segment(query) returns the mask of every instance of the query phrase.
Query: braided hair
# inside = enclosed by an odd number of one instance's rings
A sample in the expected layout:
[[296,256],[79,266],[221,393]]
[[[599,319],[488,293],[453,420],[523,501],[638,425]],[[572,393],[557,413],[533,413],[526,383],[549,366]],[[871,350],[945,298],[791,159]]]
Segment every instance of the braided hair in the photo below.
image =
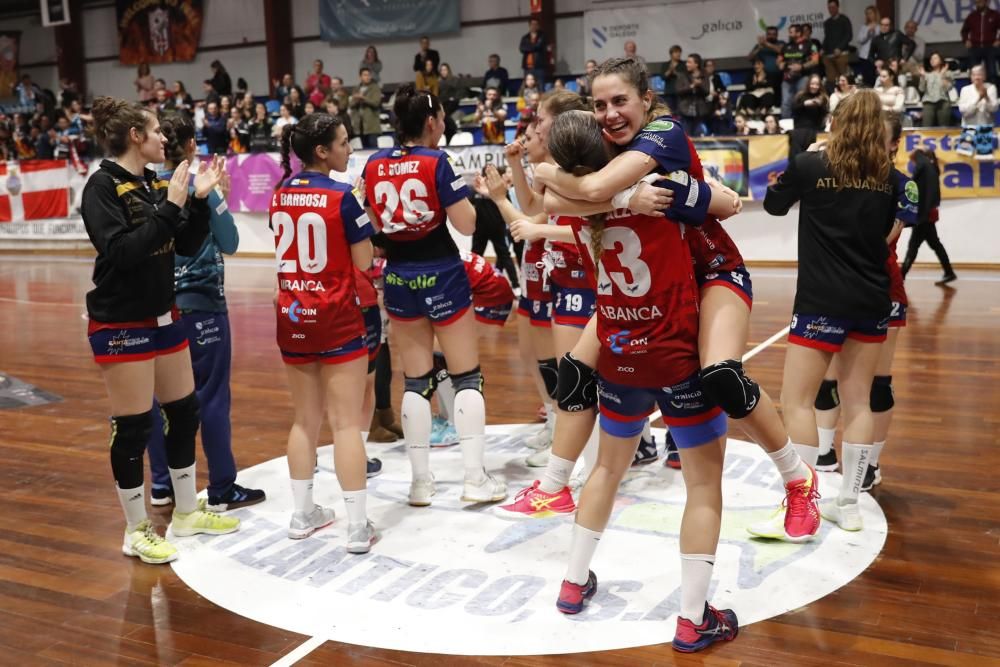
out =
[[185,113],[175,112],[160,113],[160,124],[161,132],[167,139],[165,150],[165,159],[174,169],[181,162],[188,158],[188,146],[190,141],[195,138],[195,127],[189,116]]
[[280,163],[284,173],[276,188],[280,188],[284,181],[290,177],[292,172],[291,159],[291,152],[295,154],[304,165],[308,165],[316,160],[314,150],[317,146],[327,146],[334,141],[337,130],[343,123],[339,117],[324,113],[314,113],[306,116],[297,124],[291,124],[283,126],[280,141]]

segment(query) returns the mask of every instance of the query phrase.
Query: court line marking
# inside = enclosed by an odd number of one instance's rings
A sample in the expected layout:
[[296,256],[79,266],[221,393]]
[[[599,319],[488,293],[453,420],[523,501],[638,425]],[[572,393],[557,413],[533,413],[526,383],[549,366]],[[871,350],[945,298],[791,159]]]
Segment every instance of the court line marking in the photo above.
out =
[[326,637],[317,635],[309,638],[290,652],[272,664],[271,667],[290,667],[327,641]]

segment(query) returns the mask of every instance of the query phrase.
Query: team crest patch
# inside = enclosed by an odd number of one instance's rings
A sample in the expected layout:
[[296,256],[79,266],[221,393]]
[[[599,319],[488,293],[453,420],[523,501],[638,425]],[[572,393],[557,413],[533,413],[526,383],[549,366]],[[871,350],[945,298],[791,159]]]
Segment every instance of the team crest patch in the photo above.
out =
[[672,130],[675,126],[674,122],[667,120],[654,120],[644,127],[642,131],[645,132],[655,132],[659,131],[663,132]]
[[905,195],[908,201],[915,204],[919,202],[919,192],[917,184],[911,180],[906,182],[904,189]]

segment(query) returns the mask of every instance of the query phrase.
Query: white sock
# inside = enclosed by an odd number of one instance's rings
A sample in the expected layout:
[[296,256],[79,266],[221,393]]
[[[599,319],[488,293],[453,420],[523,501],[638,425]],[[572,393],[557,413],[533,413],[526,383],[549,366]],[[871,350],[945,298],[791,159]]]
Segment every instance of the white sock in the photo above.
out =
[[439,412],[441,416],[450,422],[454,424],[454,415],[455,393],[453,384],[449,375],[437,385],[436,393],[438,398]]
[[141,523],[147,518],[147,514],[145,504],[145,485],[143,484],[138,487],[131,489],[123,489],[116,487],[117,494],[126,519],[127,528],[127,532],[132,532]]
[[581,454],[582,466],[580,475],[585,482],[589,477],[597,463],[599,450],[599,421],[596,421],[593,429]]
[[195,463],[187,467],[178,469],[168,468],[174,490],[175,506],[175,512],[182,514],[187,514],[196,510],[198,505],[197,497]]
[[841,505],[857,502],[863,480],[872,454],[873,446],[866,444],[857,444],[844,441],[842,445],[843,460],[842,465],[843,477],[840,492],[837,503]]
[[485,477],[484,462],[485,440],[485,404],[483,396],[480,392],[472,389],[467,389],[458,392],[455,397],[455,410],[453,417],[460,440],[466,481],[479,482]]
[[648,442],[652,442],[652,435],[651,431],[650,420],[646,419],[641,436],[642,440]]
[[308,513],[312,511],[315,505],[313,498],[313,478],[299,480],[295,479],[290,479],[293,496],[294,508],[296,513]]
[[408,457],[410,461],[413,477],[425,479],[430,478],[429,453],[429,443],[432,417],[429,401],[415,392],[407,391],[403,395],[401,407],[401,418]]
[[557,413],[552,404],[553,403],[545,403],[546,413],[546,417],[545,428],[554,434],[554,432]]
[[539,483],[539,489],[544,492],[552,494],[558,492],[568,484],[575,462],[550,454],[545,471]]
[[588,580],[591,561],[603,533],[590,530],[574,523],[571,540],[569,559],[565,580],[578,585],[584,585]]
[[366,507],[367,493],[366,489],[355,491],[344,491],[343,496],[348,518],[349,525],[364,524],[367,520]]
[[820,456],[828,453],[832,450],[834,443],[836,431],[836,428],[830,429],[819,427],[817,429],[819,440],[819,447],[818,452]]
[[819,454],[819,449],[813,446],[796,443],[793,443],[794,447],[803,461],[810,467],[815,468]]
[[877,466],[879,462],[882,451],[885,445],[885,440],[880,442],[876,442],[873,444],[873,448],[869,464],[873,466]]
[[787,484],[793,481],[798,480],[807,479],[809,475],[808,469],[796,448],[789,439],[785,446],[776,452],[768,453],[769,456],[775,464],[785,483]]
[[681,553],[681,602],[679,616],[689,620],[696,625],[701,625],[704,620],[703,616],[714,565],[715,556],[703,554],[685,554]]

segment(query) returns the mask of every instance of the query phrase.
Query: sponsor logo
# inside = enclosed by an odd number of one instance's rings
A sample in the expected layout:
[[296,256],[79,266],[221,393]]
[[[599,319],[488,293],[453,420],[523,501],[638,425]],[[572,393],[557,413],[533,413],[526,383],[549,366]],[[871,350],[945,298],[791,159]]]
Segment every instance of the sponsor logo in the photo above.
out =
[[[304,317],[315,317],[318,313],[318,308],[303,308],[298,300],[294,300],[289,306],[281,308],[281,313],[287,315],[290,321],[294,323],[299,323]],[[313,322],[316,320],[304,320],[307,322]]]
[[[782,16],[777,22],[773,24],[779,32],[784,28],[788,21],[788,16]],[[758,25],[761,30],[765,32],[770,25],[765,18],[761,17],[758,20]]]
[[610,401],[622,405],[622,400],[618,395],[608,391],[599,385],[598,388],[598,394],[602,399]]
[[297,292],[299,291],[316,292],[324,292],[325,290],[322,281],[316,280],[282,279],[278,282],[281,290]]
[[632,373],[636,372],[634,367],[624,366],[618,366],[617,368],[617,372],[624,373]]
[[602,316],[607,319],[621,321],[649,321],[663,317],[662,312],[657,306],[624,307],[620,306],[601,305],[599,306]]
[[306,335],[301,333],[293,333],[290,337],[294,340],[302,340],[306,338]]
[[115,355],[126,352],[127,348],[150,344],[151,340],[148,336],[140,335],[136,335],[127,329],[123,329],[108,340],[107,349],[107,353],[111,355]]
[[743,27],[742,21],[738,20],[733,20],[729,21],[721,19],[713,22],[702,24],[701,33],[696,36],[691,36],[691,40],[698,40],[706,35],[721,32],[738,32],[742,31]]
[[[659,119],[651,122],[644,127],[642,131],[655,132],[663,132],[672,130],[675,126],[674,122],[667,120]],[[680,173],[686,175],[684,172],[678,172]],[[669,175],[672,177],[673,173]]]
[[388,285],[402,286],[411,289],[424,289],[436,286],[437,275],[419,275],[409,279],[404,278],[398,274],[394,273],[387,273],[385,276],[385,283]]

